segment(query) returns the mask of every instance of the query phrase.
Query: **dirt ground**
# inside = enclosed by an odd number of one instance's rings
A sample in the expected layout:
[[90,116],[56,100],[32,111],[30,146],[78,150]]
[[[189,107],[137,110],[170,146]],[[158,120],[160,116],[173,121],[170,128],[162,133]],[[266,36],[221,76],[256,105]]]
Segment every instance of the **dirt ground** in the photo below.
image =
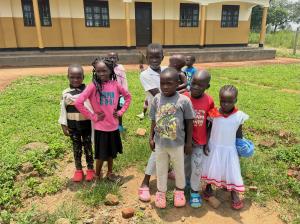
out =
[[[66,65],[61,67],[43,67],[21,68],[0,68],[0,91],[2,90],[14,80],[26,76],[44,76],[67,73],[67,69]],[[268,60],[253,61],[231,62],[204,63],[194,65],[199,69],[207,68],[226,67],[239,67],[252,66],[272,64],[285,64],[300,63],[300,59],[286,58],[278,58],[274,59]],[[124,65],[126,71],[135,71],[139,69],[139,65]],[[92,71],[92,66],[83,66],[84,71],[88,73]],[[168,57],[165,57],[164,62],[163,60],[163,65],[168,65]]]
[[[83,182],[82,184],[74,183],[71,180],[74,169],[74,165],[72,161],[72,156],[68,155],[61,163],[56,175],[67,179],[67,185],[62,191],[54,195],[43,197],[37,197],[28,199],[23,202],[27,209],[34,205],[42,211],[54,212],[63,202],[71,202],[77,206],[79,211],[84,213],[83,221],[89,218],[96,220],[100,218],[103,220],[109,220],[109,223],[123,224],[136,223],[138,220],[129,219],[127,220],[122,218],[121,212],[123,208],[130,207],[134,208],[136,212],[143,213],[143,219],[145,222],[141,221],[138,223],[146,223],[146,220],[151,223],[186,223],[191,224],[200,223],[213,224],[217,223],[230,224],[238,223],[253,224],[261,223],[268,224],[278,224],[283,223],[278,217],[276,204],[269,204],[265,207],[258,206],[249,200],[245,200],[245,207],[240,211],[233,211],[230,206],[230,193],[222,190],[216,191],[216,196],[221,202],[220,208],[216,209],[212,208],[208,203],[204,202],[203,206],[198,209],[194,209],[187,205],[183,208],[168,208],[164,210],[156,209],[154,205],[155,190],[156,182],[154,177],[151,183],[151,203],[143,203],[138,200],[137,194],[137,190],[143,177],[142,173],[138,171],[133,167],[127,169],[122,175],[127,181],[121,188],[121,192],[122,198],[118,206],[101,206],[94,208],[90,208],[83,205],[76,196],[76,192],[82,188],[85,188],[88,184]],[[170,188],[175,185],[171,181]],[[139,209],[144,206],[143,210]]]

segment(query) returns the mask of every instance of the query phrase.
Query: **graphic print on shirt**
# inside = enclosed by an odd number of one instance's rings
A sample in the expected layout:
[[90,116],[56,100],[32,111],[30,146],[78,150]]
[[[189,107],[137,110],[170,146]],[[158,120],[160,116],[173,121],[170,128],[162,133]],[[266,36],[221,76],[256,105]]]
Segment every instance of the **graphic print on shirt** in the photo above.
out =
[[102,92],[101,95],[100,101],[100,105],[114,105],[115,95],[115,93],[113,92]]
[[175,118],[176,110],[176,106],[173,104],[168,103],[158,108],[156,123],[155,132],[156,133],[162,138],[170,139],[171,140],[175,140],[177,137],[176,133],[177,127],[176,116]]
[[195,120],[194,118],[193,125],[196,127],[201,127],[203,124],[205,116],[205,111],[203,110],[196,110],[195,108],[194,112],[195,110]]

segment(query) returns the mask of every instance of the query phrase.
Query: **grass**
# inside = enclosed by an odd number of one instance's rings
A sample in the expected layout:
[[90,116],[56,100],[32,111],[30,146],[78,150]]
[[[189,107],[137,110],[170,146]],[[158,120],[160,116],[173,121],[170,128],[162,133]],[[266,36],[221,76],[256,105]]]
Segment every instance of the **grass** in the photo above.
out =
[[[282,91],[282,89],[300,90],[299,65],[272,65],[259,67],[214,69],[210,70],[213,76],[209,92],[217,102],[218,90],[222,85],[232,83],[239,88],[238,107],[250,115],[250,119],[245,125],[245,135],[254,141],[257,147],[255,155],[249,159],[242,159],[241,163],[243,176],[247,186],[254,185],[258,187],[258,192],[247,192],[246,197],[261,204],[275,200],[282,205],[282,218],[288,221],[300,222],[300,201],[300,183],[294,178],[287,176],[288,167],[300,167],[300,147],[299,143],[300,133],[299,125],[300,121],[300,108],[299,93]],[[65,184],[58,178],[52,176],[58,158],[62,158],[64,154],[71,152],[71,145],[69,139],[64,137],[57,122],[59,111],[59,103],[61,91],[68,85],[65,76],[52,76],[50,77],[29,77],[16,81],[0,94],[0,139],[1,143],[0,150],[0,204],[2,220],[7,219],[14,213],[15,208],[21,205],[21,194],[24,189],[31,189],[34,194],[41,195],[52,194],[61,189]],[[145,166],[150,152],[147,141],[148,137],[139,137],[134,133],[139,126],[149,129],[149,120],[138,120],[135,115],[141,112],[145,95],[139,82],[138,73],[130,72],[128,76],[130,90],[133,97],[129,111],[124,114],[124,124],[128,131],[123,137],[124,153],[118,157],[115,163],[115,169],[120,172],[130,166],[141,168]],[[78,196],[90,206],[96,206],[102,203],[106,193],[118,193],[118,186],[105,183],[78,191]],[[18,184],[15,179],[19,172],[21,165],[27,161],[31,162],[43,178],[29,178],[22,184]],[[50,148],[46,151],[31,151],[24,153],[21,146],[31,142],[46,142]],[[258,143],[262,140],[271,140],[275,141],[276,145],[271,148],[262,148]],[[278,135],[279,131],[285,131],[289,133],[290,138],[282,138]],[[90,82],[89,74],[85,81]]]
[[[265,43],[266,47],[276,48],[276,52],[277,56],[281,57],[285,57],[300,58],[300,35],[298,38],[298,46],[297,51],[295,55],[293,55],[294,42],[295,38],[295,32],[289,31],[279,31],[275,33],[267,33],[266,36]],[[259,38],[260,34],[258,33],[251,32],[249,35],[249,44],[255,44],[259,43]]]

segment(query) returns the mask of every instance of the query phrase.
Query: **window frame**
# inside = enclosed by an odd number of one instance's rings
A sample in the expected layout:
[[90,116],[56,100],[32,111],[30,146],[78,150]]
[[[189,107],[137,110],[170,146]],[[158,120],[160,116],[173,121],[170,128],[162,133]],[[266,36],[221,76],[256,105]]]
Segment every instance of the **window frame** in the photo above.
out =
[[[22,9],[23,15],[23,23],[25,27],[34,27],[35,25],[35,18],[34,13],[33,4],[32,0],[21,0]],[[32,21],[31,23],[27,23],[28,21],[26,16],[25,15],[26,13],[30,13],[31,15]],[[26,4],[30,5],[30,10],[28,11],[25,10],[25,6]]]
[[[179,27],[187,27],[192,28],[199,27],[199,14],[200,16],[199,9],[199,4],[193,3],[180,3],[179,21]],[[188,12],[189,16],[192,15],[191,17],[190,26],[188,23],[188,18],[182,18],[182,14],[187,11],[188,11],[191,10],[191,12]],[[193,13],[195,13],[194,10],[197,10],[196,14]],[[196,17],[197,19],[194,18]]]
[[[221,28],[238,28],[239,24],[240,6],[241,5],[222,5],[221,22]],[[224,16],[227,16],[228,10],[231,14],[230,16],[232,17],[230,21],[228,18],[224,19]],[[237,10],[237,15],[235,15],[235,13]],[[235,22],[235,18],[237,18],[236,20]],[[226,10],[226,15],[225,13]]]
[[[40,19],[41,26],[47,27],[51,27],[52,25],[51,11],[50,6],[49,0],[38,0],[38,4]],[[49,24],[45,24],[43,19],[48,17],[44,17],[44,14],[42,14],[43,9],[42,6],[42,1],[45,1],[45,3],[48,8],[48,12],[45,13],[48,13],[49,20]],[[47,7],[46,10],[47,12]]]
[[[100,27],[103,28],[109,28],[110,26],[109,6],[109,1],[107,0],[83,0],[84,6],[84,7],[85,27],[90,28]],[[99,19],[99,25],[96,25],[95,23],[97,19],[95,17],[98,13]],[[91,7],[91,12],[87,13],[87,8],[87,7]],[[95,13],[95,8],[98,7],[99,7],[100,11]],[[107,14],[104,14],[102,10],[104,9],[105,7],[106,11]],[[91,19],[88,19],[88,18],[87,14],[90,14]],[[102,17],[107,16],[107,19],[106,19]],[[90,23],[91,23],[91,25],[87,24]]]

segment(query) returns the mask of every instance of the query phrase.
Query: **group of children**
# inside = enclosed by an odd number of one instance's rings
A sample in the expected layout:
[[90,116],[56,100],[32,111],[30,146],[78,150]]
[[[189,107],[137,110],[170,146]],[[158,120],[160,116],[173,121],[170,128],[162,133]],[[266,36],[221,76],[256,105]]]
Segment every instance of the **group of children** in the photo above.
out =
[[[212,184],[231,191],[233,209],[240,209],[244,206],[237,193],[245,191],[240,169],[239,158],[235,144],[237,138],[242,138],[242,125],[249,116],[235,108],[238,92],[234,86],[230,85],[223,86],[219,91],[220,108],[216,109],[212,98],[204,92],[210,87],[211,75],[205,70],[198,71],[193,67],[195,56],[184,56],[179,54],[171,56],[168,67],[160,66],[164,57],[162,45],[158,44],[150,44],[147,48],[146,58],[149,66],[145,69],[141,66],[140,81],[146,93],[144,112],[137,116],[144,118],[148,106],[151,122],[149,144],[152,151],[145,171],[145,175],[138,192],[139,200],[146,202],[151,200],[149,187],[150,177],[155,174],[157,178],[157,191],[155,197],[155,205],[159,208],[166,208],[167,178],[174,178],[176,187],[174,191],[174,206],[179,207],[185,206],[186,202],[184,191],[189,187],[190,191],[189,203],[191,207],[197,208],[202,205],[202,199],[199,192],[201,188],[201,179],[206,182],[202,197],[207,200],[213,195]],[[72,180],[79,183],[84,177],[81,161],[83,147],[86,158],[87,168],[85,179],[90,182],[95,178],[102,178],[102,168],[104,161],[107,161],[108,168],[106,179],[113,181],[119,181],[120,177],[113,173],[113,159],[117,157],[117,153],[122,153],[122,145],[120,134],[124,129],[122,125],[122,116],[129,106],[131,101],[131,96],[128,89],[125,71],[123,66],[118,64],[118,53],[111,52],[104,58],[98,58],[93,61],[93,70],[92,83],[86,86],[83,84],[84,74],[82,67],[78,65],[69,65],[68,72],[69,88],[63,91],[61,103],[61,114],[59,120],[64,134],[71,137],[76,169]],[[94,158],[96,162],[96,171],[94,171]],[[94,144],[94,157],[92,148],[92,140]],[[172,161],[172,170],[169,166]]]
[[[140,81],[147,95],[147,99],[150,110],[149,114],[152,122],[150,131],[149,144],[152,152],[147,165],[144,178],[138,191],[139,199],[145,202],[151,201],[149,186],[150,177],[155,174],[157,178],[157,191],[155,197],[155,205],[159,208],[166,208],[166,202],[167,180],[175,174],[174,207],[183,207],[186,203],[184,191],[189,187],[190,191],[189,205],[195,208],[202,207],[202,198],[199,193],[201,186],[201,180],[205,181],[206,185],[202,195],[206,201],[213,195],[212,184],[226,189],[231,192],[232,204],[232,209],[241,209],[244,205],[238,193],[244,191],[244,187],[240,169],[239,158],[236,146],[236,138],[242,138],[242,124],[248,119],[247,115],[235,107],[238,91],[233,85],[226,85],[221,88],[219,93],[220,103],[220,109],[215,109],[213,98],[204,92],[210,87],[211,75],[204,70],[198,72],[193,66],[195,60],[194,56],[172,55],[167,68],[160,65],[164,57],[162,45],[156,44],[150,44],[147,48],[146,58],[148,63],[148,68],[140,73]],[[173,171],[169,168],[172,161]]]

